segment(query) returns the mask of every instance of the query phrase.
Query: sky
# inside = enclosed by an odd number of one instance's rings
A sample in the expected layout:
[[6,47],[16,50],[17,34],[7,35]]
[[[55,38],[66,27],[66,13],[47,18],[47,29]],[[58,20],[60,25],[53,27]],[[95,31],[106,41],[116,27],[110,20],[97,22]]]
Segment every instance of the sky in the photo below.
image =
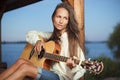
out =
[[[17,9],[4,13],[3,17],[2,18],[2,41],[24,41],[26,36],[26,33],[29,31],[36,30],[38,31],[49,32],[53,31],[53,24],[52,26],[51,16],[57,4],[61,2],[61,0],[45,0],[38,2],[18,9]],[[85,36],[85,40],[90,41],[103,41],[108,40],[109,36],[113,31],[115,26],[119,23],[120,23],[120,0],[84,0],[84,18]]]

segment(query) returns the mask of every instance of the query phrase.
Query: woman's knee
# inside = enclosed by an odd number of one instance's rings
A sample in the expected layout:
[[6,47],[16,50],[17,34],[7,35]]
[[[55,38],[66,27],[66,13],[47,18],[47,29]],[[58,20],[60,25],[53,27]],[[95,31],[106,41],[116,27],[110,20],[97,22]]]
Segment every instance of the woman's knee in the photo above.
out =
[[28,76],[35,77],[37,74],[37,67],[36,67],[33,65],[27,63],[23,63],[19,68],[20,71],[24,74]]
[[21,69],[26,70],[30,67],[29,64],[25,63],[23,63],[20,67]]
[[20,68],[19,66],[20,70],[24,70],[26,72],[34,70],[32,69],[36,70],[38,68],[33,65],[29,63],[24,63],[22,64],[21,64]]
[[17,64],[21,64],[26,63],[28,62],[24,59],[20,58],[16,61]]

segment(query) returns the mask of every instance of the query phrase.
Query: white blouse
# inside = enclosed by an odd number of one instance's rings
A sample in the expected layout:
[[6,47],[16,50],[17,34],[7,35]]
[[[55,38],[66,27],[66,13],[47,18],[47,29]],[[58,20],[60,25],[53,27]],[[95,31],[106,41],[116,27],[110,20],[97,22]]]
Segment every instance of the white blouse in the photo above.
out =
[[[82,77],[83,76],[86,71],[87,70],[83,69],[80,65],[78,65],[75,67],[71,69],[68,67],[67,67],[65,62],[58,62],[60,63],[56,63],[51,67],[51,71],[53,71],[59,75],[60,80],[79,80],[81,76]],[[53,33],[47,32],[43,32],[31,31],[27,33],[26,37],[26,41],[29,42],[29,43],[34,45],[38,39],[39,40],[48,39],[51,35]],[[68,40],[67,33],[65,32],[61,35],[60,40],[61,38],[61,45],[60,43],[61,47],[61,53],[60,54],[61,56],[70,57],[69,53],[68,44]],[[85,59],[84,55],[80,47],[78,47],[78,59],[80,59],[80,61],[84,61]]]

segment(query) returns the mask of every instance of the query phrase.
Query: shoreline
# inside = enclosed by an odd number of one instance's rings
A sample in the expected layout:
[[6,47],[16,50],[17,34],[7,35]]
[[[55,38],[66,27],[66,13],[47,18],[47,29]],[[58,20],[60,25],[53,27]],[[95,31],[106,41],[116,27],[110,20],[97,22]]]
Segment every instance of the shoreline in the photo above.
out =
[[[27,43],[27,41],[2,41],[1,44],[14,44],[23,43]],[[85,43],[107,43],[107,41],[85,41]]]

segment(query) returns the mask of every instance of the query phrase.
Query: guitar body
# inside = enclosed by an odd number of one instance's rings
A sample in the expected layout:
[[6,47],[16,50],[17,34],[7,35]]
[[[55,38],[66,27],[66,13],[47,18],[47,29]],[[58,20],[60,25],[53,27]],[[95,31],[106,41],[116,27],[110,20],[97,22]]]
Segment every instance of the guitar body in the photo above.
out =
[[[21,58],[25,59],[31,62],[38,67],[39,67],[49,70],[52,63],[52,60],[44,58],[45,57],[40,58],[39,59],[37,53],[34,53],[30,60],[29,59],[30,53],[34,46],[28,43],[27,43],[20,57]],[[60,46],[53,41],[49,41],[44,44],[45,50],[45,52],[58,55],[60,54]]]
[[[28,45],[27,43],[22,53],[20,58],[21,58],[25,59],[29,61],[38,67],[45,68],[43,69],[50,70],[51,65],[55,62],[60,62],[58,61],[66,62],[68,58],[69,59],[70,59],[69,57],[61,56],[60,55],[60,46],[53,41],[49,41],[45,43],[44,44],[44,50],[42,50],[40,54],[41,54],[43,55],[39,55],[39,59],[37,53],[34,53],[30,59],[29,60],[30,54],[34,46],[28,43]],[[82,61],[80,65],[81,65],[81,67],[91,72],[92,73],[96,74],[100,74],[103,70],[104,66],[102,62],[93,61],[87,60],[83,60],[85,61]],[[76,64],[79,65],[80,60],[76,59],[73,59]]]

